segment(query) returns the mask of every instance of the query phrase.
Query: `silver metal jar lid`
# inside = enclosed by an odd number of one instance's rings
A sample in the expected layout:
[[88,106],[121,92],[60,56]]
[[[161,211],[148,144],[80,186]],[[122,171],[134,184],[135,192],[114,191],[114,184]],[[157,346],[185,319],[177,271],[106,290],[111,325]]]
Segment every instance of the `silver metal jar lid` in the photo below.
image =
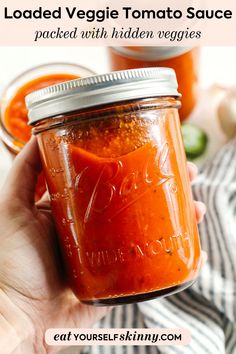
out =
[[177,90],[178,86],[175,71],[169,68],[157,68],[152,68],[138,69],[119,71],[103,74],[65,82],[36,91],[26,96],[26,104],[28,109],[29,123],[31,125],[43,119],[59,115],[66,113],[107,104],[138,99],[172,96],[179,97],[180,95]]
[[192,47],[180,47],[176,46],[172,47],[168,46],[160,46],[152,47],[154,46],[145,47],[141,46],[137,47],[128,47],[122,46],[124,47],[111,47],[111,49],[127,57],[139,60],[148,61],[158,61],[175,58],[188,52],[194,48]]

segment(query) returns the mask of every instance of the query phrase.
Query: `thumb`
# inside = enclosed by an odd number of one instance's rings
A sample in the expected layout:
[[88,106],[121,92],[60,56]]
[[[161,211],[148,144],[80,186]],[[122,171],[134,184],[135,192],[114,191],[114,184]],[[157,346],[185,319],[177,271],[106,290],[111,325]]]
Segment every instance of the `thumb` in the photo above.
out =
[[3,192],[7,198],[12,200],[17,199],[24,203],[26,205],[30,205],[34,204],[34,197],[38,175],[41,170],[41,165],[37,142],[36,138],[33,136],[23,149],[17,156],[14,161],[6,182],[3,188]]

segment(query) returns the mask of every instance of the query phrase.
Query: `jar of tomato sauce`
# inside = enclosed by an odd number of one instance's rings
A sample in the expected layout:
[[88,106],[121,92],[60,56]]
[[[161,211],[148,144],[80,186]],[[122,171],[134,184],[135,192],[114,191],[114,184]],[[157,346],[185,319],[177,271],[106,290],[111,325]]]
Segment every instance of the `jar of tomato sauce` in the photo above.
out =
[[[11,82],[5,89],[1,98],[0,115],[0,135],[5,145],[12,155],[13,157],[20,151],[31,136],[31,128],[28,124],[27,109],[25,103],[25,96],[31,92],[51,85],[70,80],[76,79],[80,77],[88,76],[94,74],[93,72],[76,64],[62,63],[53,63],[49,64],[38,66],[23,73]],[[39,199],[45,191],[45,185],[43,175],[40,175],[36,192],[36,199]]]
[[195,106],[197,101],[198,89],[199,48],[171,47],[165,46],[167,47],[113,47],[109,48],[109,52],[112,70],[119,70],[150,67],[169,67],[175,70],[179,86],[179,91],[182,96],[182,105],[179,112],[181,121],[189,117]]
[[200,262],[200,247],[197,227],[178,115],[179,105],[176,77],[173,69],[163,68],[148,68],[110,73],[77,80],[43,89],[28,96],[29,121],[37,137],[43,166],[50,195],[52,209],[70,284],[78,298],[84,303],[98,305],[111,305],[141,301],[175,293],[187,287],[193,283],[198,273]]

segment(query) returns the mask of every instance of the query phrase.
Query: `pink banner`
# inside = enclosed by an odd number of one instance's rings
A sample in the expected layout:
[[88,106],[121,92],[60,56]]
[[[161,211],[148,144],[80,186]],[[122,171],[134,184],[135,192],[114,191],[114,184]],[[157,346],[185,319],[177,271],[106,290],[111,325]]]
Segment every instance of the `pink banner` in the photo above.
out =
[[50,46],[67,45],[71,46],[86,45],[103,46],[114,45],[131,46],[135,45],[156,46],[188,46],[211,45],[236,45],[235,29],[236,25],[236,0],[175,0],[148,0],[144,1],[136,0],[125,1],[109,0],[68,0],[62,3],[56,0],[39,0],[35,1],[29,0],[1,0],[0,9],[0,45],[8,46],[33,45]]

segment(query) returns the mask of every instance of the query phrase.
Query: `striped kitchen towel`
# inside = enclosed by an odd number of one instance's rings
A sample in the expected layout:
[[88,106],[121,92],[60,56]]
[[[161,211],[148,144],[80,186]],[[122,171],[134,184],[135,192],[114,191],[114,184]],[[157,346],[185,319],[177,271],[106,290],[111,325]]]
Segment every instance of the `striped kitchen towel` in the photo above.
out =
[[144,347],[111,347],[103,347],[99,346],[87,348],[83,351],[92,354],[173,354],[236,354],[236,139],[220,150],[213,160],[205,165],[193,186],[194,198],[205,202],[208,210],[205,219],[199,227],[202,247],[208,254],[208,261],[203,267],[197,282],[190,288],[178,294],[169,297],[127,306],[115,307],[110,314],[95,326],[99,328],[112,328],[179,327],[187,328],[191,331],[192,339],[190,345],[186,346]]

